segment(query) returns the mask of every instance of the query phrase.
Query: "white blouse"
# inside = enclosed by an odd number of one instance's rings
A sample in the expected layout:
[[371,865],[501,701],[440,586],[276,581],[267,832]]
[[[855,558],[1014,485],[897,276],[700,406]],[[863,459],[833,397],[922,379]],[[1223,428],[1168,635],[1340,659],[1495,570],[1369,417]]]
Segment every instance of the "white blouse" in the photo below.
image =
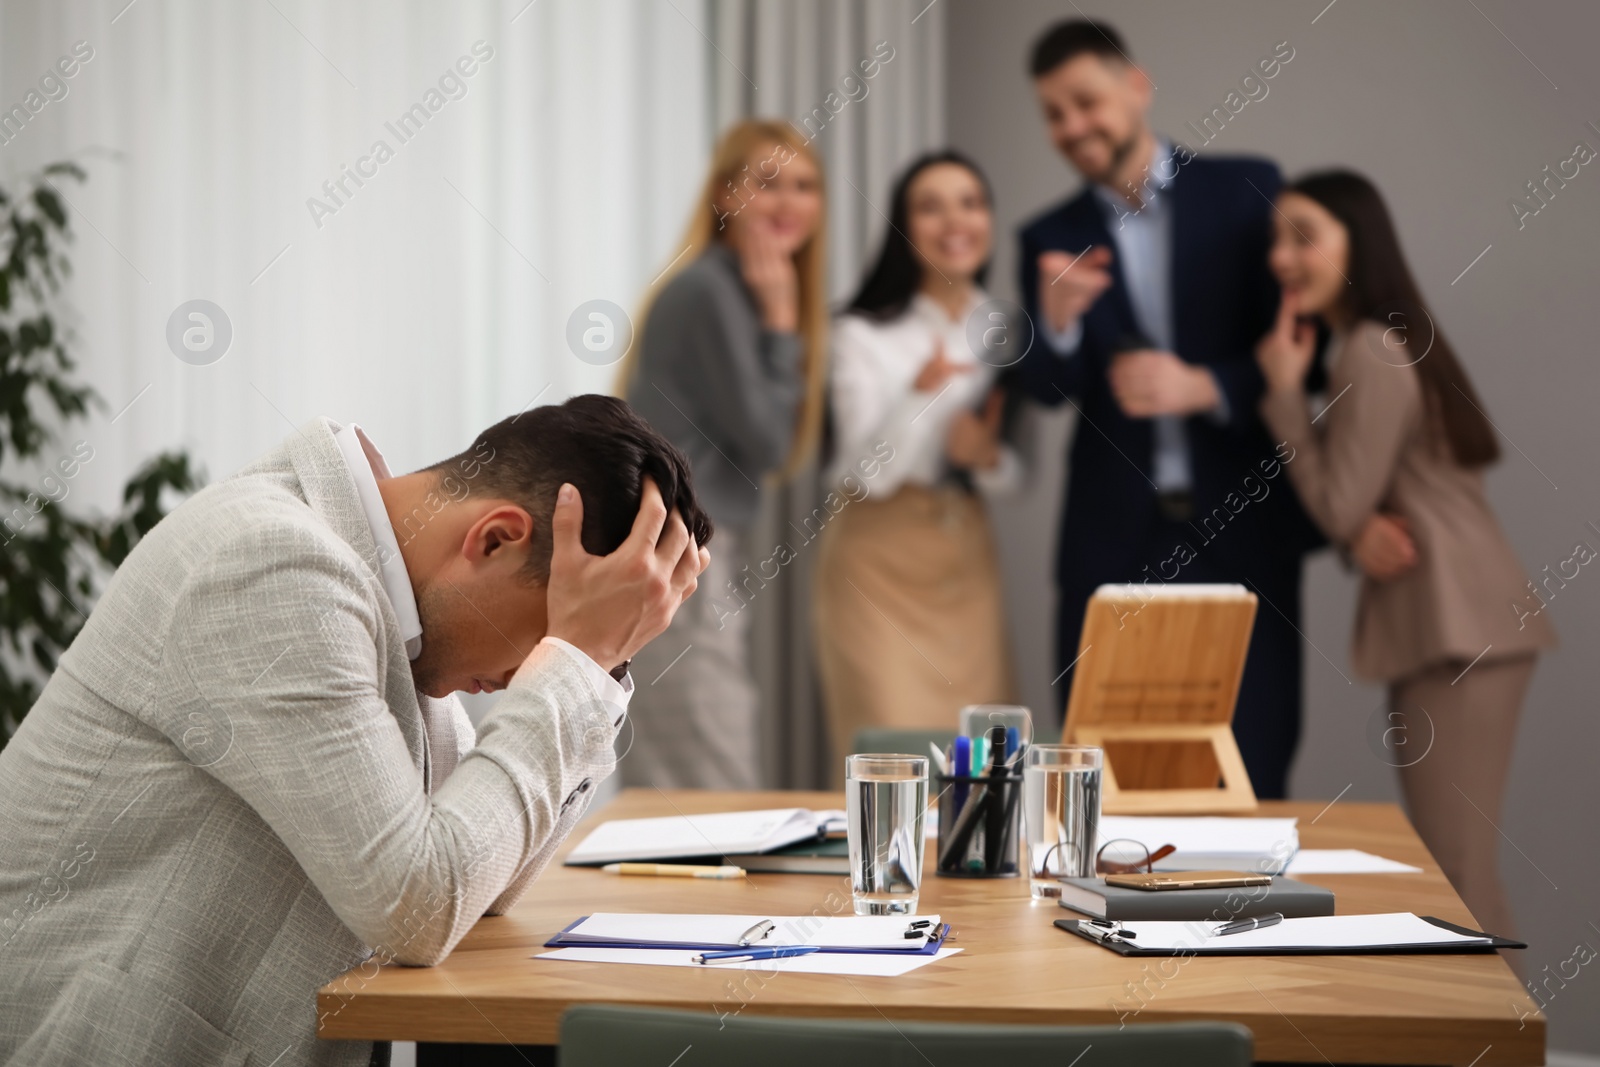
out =
[[[1000,371],[974,357],[966,337],[966,317],[989,296],[976,289],[962,314],[953,319],[932,299],[919,292],[903,315],[883,323],[853,312],[840,316],[834,323],[830,389],[834,426],[835,457],[828,472],[829,484],[840,485],[848,474],[861,482],[862,461],[876,458],[880,470],[866,483],[870,492],[887,497],[905,484],[934,486],[946,471],[945,448],[950,426],[961,409],[979,412]],[[1022,465],[1014,449],[1002,442],[999,463],[990,470],[970,470],[974,484],[987,495],[1011,493],[1021,485]],[[939,391],[919,392],[913,384],[921,368],[934,354],[937,341],[942,342],[947,361],[973,368],[955,373]],[[874,454],[880,441],[891,445],[894,457],[886,462]]]

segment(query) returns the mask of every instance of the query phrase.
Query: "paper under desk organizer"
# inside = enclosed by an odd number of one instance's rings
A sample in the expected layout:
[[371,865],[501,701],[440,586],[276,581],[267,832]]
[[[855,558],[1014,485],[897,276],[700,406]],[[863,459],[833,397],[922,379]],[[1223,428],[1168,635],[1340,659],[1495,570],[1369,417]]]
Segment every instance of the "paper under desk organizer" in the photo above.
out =
[[1102,810],[1109,814],[1236,813],[1256,810],[1257,802],[1230,727],[1257,607],[1257,596],[1239,585],[1172,584],[1160,586],[1102,585],[1088,601],[1066,716],[1065,741],[1103,747]]

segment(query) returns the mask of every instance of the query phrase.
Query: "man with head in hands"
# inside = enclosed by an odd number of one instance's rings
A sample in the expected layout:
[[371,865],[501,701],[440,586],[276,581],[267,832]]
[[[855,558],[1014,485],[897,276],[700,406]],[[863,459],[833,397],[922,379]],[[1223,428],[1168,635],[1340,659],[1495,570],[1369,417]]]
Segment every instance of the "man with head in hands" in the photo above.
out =
[[[437,964],[481,916],[510,909],[535,879],[616,763],[612,746],[633,686],[626,662],[666,626],[709,559],[710,524],[696,502],[685,458],[619,399],[585,395],[498,422],[457,457],[396,477],[360,428],[318,418],[245,470],[197,494],[160,523],[124,562],[0,759],[0,1063],[367,1065],[382,1047],[317,1039],[316,989],[359,963]],[[454,692],[504,691],[476,736]]]
[[[1266,263],[1273,198],[1282,183],[1276,166],[1264,159],[1202,155],[1153,133],[1147,120],[1155,89],[1113,27],[1074,19],[1050,27],[1036,42],[1029,67],[1051,141],[1086,183],[1081,192],[1028,223],[1020,232],[1021,292],[1039,340],[1012,374],[1022,391],[1048,406],[1071,403],[1078,411],[1058,553],[1058,686],[1064,706],[1069,691],[1086,601],[1101,583],[1238,582],[1261,597],[1234,720],[1235,733],[1258,796],[1283,797],[1300,726],[1301,652],[1298,629],[1302,555],[1320,540],[1285,483],[1275,478],[1288,456],[1275,453],[1255,413],[1263,384],[1251,354],[1272,322],[1278,293]],[[1285,42],[1247,80],[1275,78],[1294,54]]]

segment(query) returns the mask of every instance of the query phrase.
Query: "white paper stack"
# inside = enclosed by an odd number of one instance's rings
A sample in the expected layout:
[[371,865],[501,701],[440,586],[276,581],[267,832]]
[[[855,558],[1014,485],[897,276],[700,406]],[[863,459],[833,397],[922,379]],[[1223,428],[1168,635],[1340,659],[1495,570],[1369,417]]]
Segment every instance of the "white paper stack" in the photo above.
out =
[[705,914],[595,913],[563,932],[557,940],[563,947],[604,946],[639,948],[737,948],[741,934],[760,922],[771,921],[774,929],[759,942],[764,947],[808,945],[834,951],[886,952],[899,953],[923,951],[931,932],[941,929],[940,915],[896,916],[778,916]]
[[1099,843],[1125,838],[1143,844],[1151,853],[1170,843],[1178,850],[1154,864],[1157,871],[1226,870],[1280,875],[1299,848],[1296,818],[1177,817],[1173,816],[1106,816],[1099,821]]
[[787,973],[841,975],[853,977],[897,977],[961,952],[960,948],[942,947],[934,954],[853,953],[849,954],[818,953],[785,959],[735,960],[708,965],[695,963],[694,958],[699,952],[688,950],[580,948],[564,948],[536,955],[535,959],[575,962],[613,963],[694,968],[703,972],[710,970],[754,970],[764,974]]
[[[929,933],[944,930],[939,916],[777,916],[694,914],[596,913],[572,925],[546,944],[555,950],[534,957],[557,961],[693,967],[702,971],[721,969],[754,969],[769,973],[784,972],[894,978],[961,951],[934,941]],[[706,950],[736,950],[741,937],[758,923],[771,922],[772,928],[752,951],[765,947],[816,946],[820,951],[796,957],[696,961]]]

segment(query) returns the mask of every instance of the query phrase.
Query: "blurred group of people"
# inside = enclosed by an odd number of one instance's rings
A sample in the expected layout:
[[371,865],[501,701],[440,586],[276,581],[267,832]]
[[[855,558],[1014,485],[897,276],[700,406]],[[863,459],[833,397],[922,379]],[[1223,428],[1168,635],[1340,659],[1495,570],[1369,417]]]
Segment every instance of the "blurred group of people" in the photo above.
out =
[[1036,340],[1025,357],[1003,369],[974,348],[970,323],[987,306],[995,201],[979,164],[952,150],[914,160],[893,187],[882,249],[843,308],[826,305],[824,171],[806,139],[786,122],[741,122],[721,138],[678,265],[651,292],[624,378],[627,400],[689,457],[698,494],[717,525],[717,547],[701,589],[639,658],[625,781],[667,787],[757,788],[759,700],[748,662],[749,612],[727,610],[725,593],[749,588],[749,565],[769,553],[750,541],[764,486],[818,462],[836,501],[818,538],[813,599],[818,664],[834,751],[842,757],[863,726],[952,727],[959,707],[1016,698],[989,500],[1020,488],[1025,468],[1011,435],[1022,402],[1076,408],[1056,569],[1058,693],[1065,705],[1087,597],[1102,583],[1232,582],[1251,588],[1260,600],[1233,727],[1258,797],[1283,798],[1300,733],[1302,692],[1301,576],[1306,554],[1332,545],[1361,576],[1351,660],[1357,675],[1388,685],[1388,717],[1428,751],[1397,762],[1408,810],[1427,844],[1486,929],[1512,929],[1495,866],[1495,831],[1519,716],[1538,653],[1555,642],[1547,620],[1517,610],[1527,580],[1485,497],[1482,472],[1500,453],[1483,403],[1421,297],[1378,189],[1350,170],[1327,170],[1287,183],[1266,159],[1199,155],[1149,127],[1154,86],[1112,26],[1078,19],[1050,27],[1033,46],[1029,69],[1051,141],[1085,183],[1082,191],[1020,229],[1019,294]]

